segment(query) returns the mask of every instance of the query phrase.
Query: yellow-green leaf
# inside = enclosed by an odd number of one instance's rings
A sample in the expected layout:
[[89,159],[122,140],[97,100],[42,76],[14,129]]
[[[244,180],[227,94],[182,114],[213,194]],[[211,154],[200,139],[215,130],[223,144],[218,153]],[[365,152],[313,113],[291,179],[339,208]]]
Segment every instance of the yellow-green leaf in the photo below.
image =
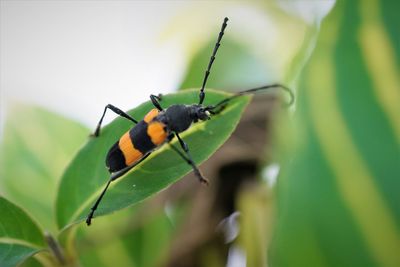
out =
[[300,87],[296,115],[300,144],[292,154],[292,160],[279,181],[279,212],[273,248],[271,252],[272,266],[400,266],[400,178],[400,78],[399,57],[400,53],[398,28],[400,17],[393,12],[400,9],[400,2],[371,0],[367,1],[338,1],[333,11],[323,22],[315,51],[303,75]]

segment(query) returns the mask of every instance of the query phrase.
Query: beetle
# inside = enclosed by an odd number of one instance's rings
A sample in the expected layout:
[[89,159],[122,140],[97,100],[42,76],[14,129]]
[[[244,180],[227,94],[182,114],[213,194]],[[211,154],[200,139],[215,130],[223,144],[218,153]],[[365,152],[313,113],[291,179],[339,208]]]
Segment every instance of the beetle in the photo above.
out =
[[[150,99],[155,108],[149,111],[142,120],[138,121],[128,114],[111,104],[106,105],[103,113],[92,136],[95,137],[99,136],[102,122],[107,110],[110,110],[135,124],[131,129],[121,136],[117,142],[110,148],[106,157],[106,166],[110,173],[110,177],[105,187],[91,209],[86,220],[87,225],[89,226],[96,210],[111,182],[122,176],[143,161],[155,150],[167,143],[178,155],[192,167],[195,175],[201,183],[208,185],[208,181],[202,174],[196,164],[193,160],[188,146],[179,134],[185,131],[194,123],[210,119],[212,115],[216,115],[222,111],[230,101],[243,95],[255,93],[255,92],[272,88],[280,88],[288,92],[291,98],[288,105],[292,104],[294,100],[294,95],[290,89],[280,84],[272,84],[250,89],[236,93],[229,97],[222,100],[214,105],[203,106],[205,95],[205,88],[208,78],[225,30],[229,18],[225,18],[220,31],[206,71],[204,77],[202,85],[199,92],[199,103],[187,105],[181,104],[174,104],[164,109],[161,105],[162,96],[151,95]],[[177,138],[181,149],[170,143],[175,136]]]

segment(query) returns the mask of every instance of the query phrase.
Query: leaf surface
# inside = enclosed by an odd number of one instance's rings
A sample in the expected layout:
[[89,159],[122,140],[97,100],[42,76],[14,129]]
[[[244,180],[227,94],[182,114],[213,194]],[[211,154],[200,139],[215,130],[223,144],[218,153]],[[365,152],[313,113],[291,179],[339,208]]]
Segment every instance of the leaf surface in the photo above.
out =
[[1,196],[0,197],[0,266],[4,267],[11,266],[15,266],[37,252],[44,249],[45,243],[42,232],[32,219],[21,209]]

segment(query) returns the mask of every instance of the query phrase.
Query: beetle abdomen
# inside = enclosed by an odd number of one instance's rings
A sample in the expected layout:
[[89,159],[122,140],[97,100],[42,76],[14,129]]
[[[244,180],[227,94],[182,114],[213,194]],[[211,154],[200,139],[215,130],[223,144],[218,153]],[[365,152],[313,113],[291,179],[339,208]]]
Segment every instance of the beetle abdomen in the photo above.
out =
[[146,154],[162,144],[166,141],[168,134],[166,130],[166,126],[162,123],[156,120],[152,120],[159,114],[155,110],[151,110],[145,117],[144,120],[140,121],[120,138],[111,148],[108,153],[106,159],[106,165],[110,172],[115,172],[133,164],[142,158]]

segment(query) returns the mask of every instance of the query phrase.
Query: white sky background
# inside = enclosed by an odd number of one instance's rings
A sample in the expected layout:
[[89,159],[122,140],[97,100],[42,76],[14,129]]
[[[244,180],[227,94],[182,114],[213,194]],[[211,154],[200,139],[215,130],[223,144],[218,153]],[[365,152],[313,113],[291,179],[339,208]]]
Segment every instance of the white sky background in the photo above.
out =
[[[226,33],[239,38],[243,36],[269,53],[280,47],[284,49],[287,43],[277,25],[263,13],[252,7],[236,1],[57,1],[10,1],[1,0],[0,24],[0,127],[4,122],[4,111],[14,102],[33,103],[65,115],[94,128],[106,104],[111,103],[126,111],[147,100],[150,94],[165,93],[175,91],[184,74],[185,66],[190,48],[199,46],[199,40],[209,41],[210,36],[217,36],[223,17],[229,16],[230,20]],[[333,2],[331,1],[298,1],[306,4],[289,5],[284,1],[283,9],[289,6],[290,12],[302,9],[299,15],[316,13],[307,11],[318,2]],[[170,33],[179,28],[185,29],[166,38],[161,38],[172,24],[175,28]],[[257,26],[269,29],[267,34],[261,34]],[[108,115],[106,121],[110,120],[116,116]],[[281,63],[274,61],[277,67]]]
[[66,2],[57,1],[1,1],[1,92],[2,108],[14,100],[42,105],[92,126],[95,125],[105,105],[110,102],[124,109],[130,109],[147,99],[150,93],[163,93],[175,90],[184,66],[183,57],[179,52],[179,46],[171,42],[160,45],[157,38],[165,22],[171,19],[183,4],[177,2],[150,4],[139,2],[75,1]]

